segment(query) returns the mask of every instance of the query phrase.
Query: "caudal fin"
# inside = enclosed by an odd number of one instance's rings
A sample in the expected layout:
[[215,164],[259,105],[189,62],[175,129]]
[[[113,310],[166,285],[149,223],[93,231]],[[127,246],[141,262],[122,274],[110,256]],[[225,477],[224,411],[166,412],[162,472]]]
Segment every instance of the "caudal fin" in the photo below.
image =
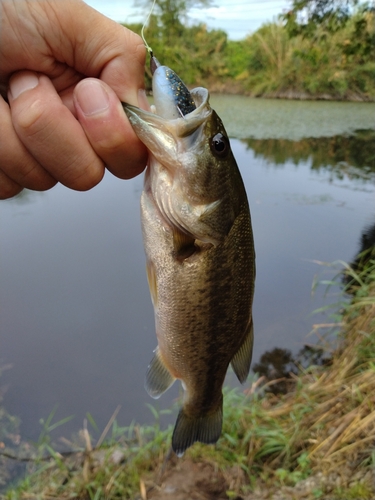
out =
[[222,401],[216,412],[197,418],[193,418],[186,415],[183,408],[179,411],[172,438],[172,449],[180,458],[188,448],[198,441],[207,444],[212,444],[216,443],[220,436],[222,428]]

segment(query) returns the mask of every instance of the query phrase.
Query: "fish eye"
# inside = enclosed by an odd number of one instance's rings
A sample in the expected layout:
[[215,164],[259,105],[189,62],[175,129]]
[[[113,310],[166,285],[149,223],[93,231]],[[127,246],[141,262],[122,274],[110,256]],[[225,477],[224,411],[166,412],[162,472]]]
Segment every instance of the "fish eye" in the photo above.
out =
[[212,152],[215,156],[220,158],[224,158],[228,155],[230,148],[229,142],[227,138],[227,137],[220,133],[217,133],[216,135],[212,137],[210,143],[210,147]]

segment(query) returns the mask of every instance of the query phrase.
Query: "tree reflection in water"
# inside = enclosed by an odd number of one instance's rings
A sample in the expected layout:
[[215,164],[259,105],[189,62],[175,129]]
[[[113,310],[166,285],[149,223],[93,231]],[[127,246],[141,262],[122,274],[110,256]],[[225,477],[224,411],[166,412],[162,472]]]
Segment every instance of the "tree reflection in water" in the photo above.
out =
[[[301,367],[306,368],[313,365],[323,366],[329,363],[330,358],[328,353],[317,345],[305,345],[294,357],[290,350],[277,347],[269,351],[267,351],[261,356],[260,361],[253,366],[253,371],[261,376],[265,376],[266,381],[271,383],[266,386],[266,390],[275,394],[288,392],[293,384],[293,374],[297,374]],[[375,222],[372,226],[366,227],[362,233],[360,243],[360,248],[357,256],[350,265],[353,270],[357,272],[363,272],[363,268],[368,264],[371,259],[374,263],[375,257]],[[342,280],[346,293],[351,293],[352,288],[358,284],[355,279],[355,274],[344,272]]]
[[375,181],[375,150],[374,146],[375,130],[357,130],[350,135],[338,135],[330,137],[306,138],[299,141],[295,141],[284,139],[250,139],[244,140],[248,147],[253,150],[255,157],[262,157],[277,167],[283,167],[286,162],[291,162],[296,166],[301,162],[311,161],[311,170],[319,171],[324,170],[329,171],[331,180],[337,179],[341,180],[347,177],[367,182]]
[[292,376],[297,374],[301,367],[306,368],[313,365],[323,366],[329,362],[329,356],[325,351],[318,346],[306,345],[294,357],[290,350],[278,347],[266,352],[261,356],[260,361],[253,366],[252,370],[260,376],[264,376],[267,382],[272,382],[266,388],[267,391],[276,394],[284,393],[288,392],[294,384]]

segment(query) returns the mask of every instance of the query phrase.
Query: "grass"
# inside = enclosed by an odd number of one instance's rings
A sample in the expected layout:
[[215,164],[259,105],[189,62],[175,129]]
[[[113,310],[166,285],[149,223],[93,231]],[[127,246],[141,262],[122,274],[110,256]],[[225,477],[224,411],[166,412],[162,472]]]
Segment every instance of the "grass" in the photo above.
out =
[[[38,456],[29,465],[29,474],[17,488],[8,491],[3,498],[7,500],[65,498],[85,499],[148,498],[148,492],[159,485],[166,467],[170,473],[183,462],[210,464],[225,480],[227,498],[246,497],[249,491],[267,491],[270,496],[275,491],[291,492],[295,486],[306,489],[304,499],[327,498],[336,500],[365,499],[375,498],[375,491],[372,476],[375,464],[375,259],[373,255],[364,265],[346,266],[345,291],[351,294],[351,300],[341,311],[341,327],[338,346],[327,365],[301,368],[299,375],[292,375],[292,388],[285,394],[276,395],[268,390],[272,383],[259,378],[244,392],[225,388],[224,424],[222,437],[216,446],[194,445],[179,462],[174,458],[168,461],[171,427],[163,431],[158,424],[148,427],[131,426],[123,428],[118,427],[114,416],[95,446],[86,428],[81,432],[78,442],[70,444],[79,450],[67,456],[55,452],[48,440],[48,428],[54,425],[50,418],[38,448]],[[47,460],[43,458],[47,452],[52,457]]]
[[[328,36],[322,28],[318,29],[315,38],[311,40],[298,36],[290,39],[285,28],[282,24],[270,23],[262,27],[246,39],[249,52],[249,66],[246,73],[241,76],[244,85],[251,95],[260,96],[264,95],[285,97],[322,98],[347,99],[351,100],[361,98],[374,100],[374,89],[373,82],[375,66],[373,58],[363,57],[348,48],[354,36],[353,31],[355,24],[355,15],[346,28]],[[364,33],[367,29],[370,36],[374,37],[374,15],[369,13],[364,19]]]

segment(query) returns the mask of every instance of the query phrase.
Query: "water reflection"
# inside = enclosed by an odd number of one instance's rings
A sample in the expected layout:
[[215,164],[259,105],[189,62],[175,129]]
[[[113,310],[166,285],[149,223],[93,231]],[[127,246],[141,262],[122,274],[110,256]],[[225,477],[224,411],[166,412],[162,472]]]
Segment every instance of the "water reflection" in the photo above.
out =
[[[306,345],[295,355],[288,349],[277,347],[262,354],[259,361],[252,366],[252,370],[264,379],[266,390],[275,394],[282,393],[287,393],[289,389],[293,386],[293,375],[297,374],[301,367],[306,368],[313,365],[321,366],[330,362],[330,354],[322,348],[318,345]],[[360,241],[360,247],[355,258],[350,264],[355,273],[343,271],[342,280],[344,291],[349,294],[353,293],[353,288],[361,284],[356,278],[357,273],[361,273],[370,260],[374,261],[375,257],[375,223],[363,229]]]
[[356,279],[356,274],[363,272],[364,268],[368,265],[370,261],[375,259],[375,222],[374,224],[367,226],[363,231],[361,235],[360,242],[360,248],[358,253],[354,260],[350,263],[350,267],[354,270],[354,274],[350,272],[344,273],[342,281],[345,287],[345,291],[348,293],[352,293],[353,291],[352,287],[360,285],[360,282]]
[[293,141],[285,139],[267,139],[263,140],[249,139],[242,141],[253,151],[256,158],[261,157],[276,166],[284,166],[288,161],[297,166],[303,163],[310,162],[311,170],[318,171],[327,170],[331,173],[331,177],[341,180],[346,177],[366,182],[375,180],[375,130],[357,130],[353,135],[339,135],[331,137],[315,138],[308,138],[297,141]]
[[299,374],[301,367],[306,368],[313,365],[320,366],[324,365],[330,362],[330,357],[328,353],[317,345],[305,345],[297,354],[293,354],[290,350],[283,348],[277,347],[262,354],[259,362],[253,365],[252,370],[260,376],[264,377],[264,381],[266,385],[266,390],[275,394],[286,393],[294,386],[293,375]]
[[[39,418],[46,418],[58,403],[57,420],[73,415],[77,416],[61,430],[68,436],[79,429],[87,412],[92,414],[99,428],[103,429],[116,407],[122,405],[118,418],[119,425],[128,425],[133,419],[143,424],[154,420],[145,405],[152,402],[143,387],[144,374],[156,344],[153,311],[147,287],[139,217],[139,201],[142,177],[124,182],[107,174],[103,182],[88,193],[75,193],[59,185],[45,193],[24,192],[17,198],[1,203],[0,234],[1,247],[0,258],[1,287],[0,362],[14,366],[4,374],[2,383],[9,385],[4,401],[8,411],[21,417],[23,438],[37,440],[40,431]],[[254,310],[255,333],[254,368],[263,369],[267,377],[283,376],[293,368],[293,357],[302,349],[313,322],[320,322],[320,317],[309,317],[313,310],[337,299],[318,293],[311,299],[311,286],[317,267],[313,260],[331,261],[339,259],[350,261],[355,254],[361,229],[373,225],[374,208],[374,186],[365,175],[375,173],[369,132],[360,132],[353,136],[335,136],[331,138],[291,140],[232,140],[232,146],[242,174],[250,202],[257,255],[257,277]],[[168,408],[178,393],[178,384],[157,402],[157,408]],[[306,347],[304,352],[318,363],[318,353]],[[374,229],[364,232],[363,241],[371,241]],[[350,189],[340,189],[340,174]],[[359,181],[367,190],[356,190]],[[348,168],[353,168],[356,175],[348,175]]]
[[273,382],[272,384],[268,385],[267,390],[276,394],[279,393],[286,393],[290,384],[292,374],[298,374],[298,367],[296,361],[293,356],[291,351],[287,349],[277,347],[269,351],[266,351],[261,357],[258,363],[253,364],[252,370],[260,376],[264,377],[266,382]]

